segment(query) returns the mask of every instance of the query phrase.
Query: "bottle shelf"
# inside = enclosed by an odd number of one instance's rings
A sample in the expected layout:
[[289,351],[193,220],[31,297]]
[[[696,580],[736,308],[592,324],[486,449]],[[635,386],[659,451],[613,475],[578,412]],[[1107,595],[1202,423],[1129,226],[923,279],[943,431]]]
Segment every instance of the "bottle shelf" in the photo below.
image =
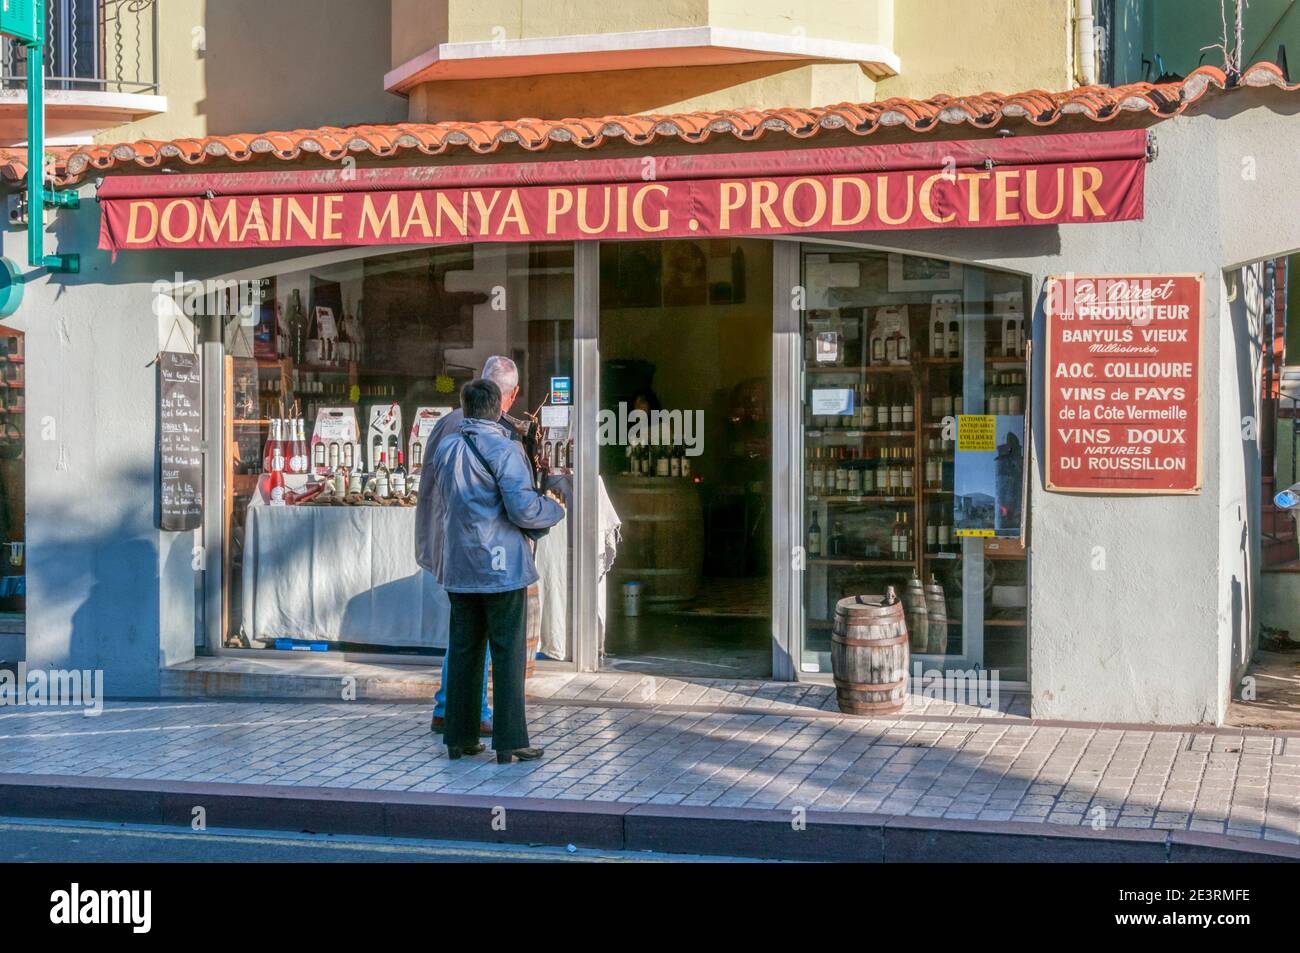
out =
[[805,369],[808,374],[834,374],[867,373],[879,372],[884,373],[906,373],[911,371],[915,365],[910,363],[907,364],[848,365],[828,365],[806,364]]
[[811,495],[804,497],[808,503],[845,503],[850,504],[873,503],[882,503],[886,504],[915,502],[915,496],[890,496],[864,494],[860,495]]
[[843,557],[809,557],[808,561],[809,565],[817,565],[857,567],[901,568],[915,566],[915,560],[899,560],[866,558],[858,559]]
[[821,428],[805,430],[803,435],[808,438],[834,437],[839,436],[851,438],[883,438],[910,439],[915,437],[915,430],[899,431],[892,431],[870,430],[858,428]]

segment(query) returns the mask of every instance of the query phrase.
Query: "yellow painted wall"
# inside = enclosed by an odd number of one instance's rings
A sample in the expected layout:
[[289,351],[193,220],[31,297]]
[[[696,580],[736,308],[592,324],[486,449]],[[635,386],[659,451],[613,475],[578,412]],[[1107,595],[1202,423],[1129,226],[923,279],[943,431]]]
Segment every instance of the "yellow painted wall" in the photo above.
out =
[[394,67],[402,64],[441,43],[446,42],[449,11],[452,0],[390,0],[391,16],[391,52],[390,65]]
[[616,0],[437,0],[392,0],[392,65],[397,66],[441,43],[486,41],[711,26],[889,45],[895,0],[862,0],[849,4],[822,0]]
[[1033,89],[1062,90],[1072,86],[1072,0],[870,0],[854,4],[784,0],[634,0],[614,4],[604,0],[542,2],[517,0],[445,0],[433,4],[393,0],[393,61],[401,64],[436,43],[669,28],[704,24],[756,31],[882,43],[902,59],[902,75],[874,81],[856,64],[766,63],[428,83],[410,94],[410,119],[417,121],[573,116],[821,105],[878,99]]
[[334,124],[401,121],[407,117],[406,100],[385,92],[382,79],[390,58],[391,29],[386,3],[345,0],[166,0],[159,8],[160,93],[168,98],[167,113],[110,129],[96,137],[98,141],[109,142],[288,129]]
[[877,91],[881,97],[927,98],[936,94],[968,95],[987,91],[1014,92],[1031,89],[1064,90],[1076,85],[1072,78],[1073,0],[900,0],[895,4],[894,49],[902,62],[902,74],[880,80]]

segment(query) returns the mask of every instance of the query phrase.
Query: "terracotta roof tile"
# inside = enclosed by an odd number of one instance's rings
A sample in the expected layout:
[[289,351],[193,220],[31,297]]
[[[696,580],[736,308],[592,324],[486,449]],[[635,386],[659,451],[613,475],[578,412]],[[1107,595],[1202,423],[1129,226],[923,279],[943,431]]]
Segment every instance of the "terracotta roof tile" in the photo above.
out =
[[[142,171],[172,165],[199,165],[215,160],[247,164],[266,156],[288,161],[308,152],[330,160],[363,153],[386,159],[413,151],[432,156],[463,147],[481,155],[492,153],[507,145],[538,152],[559,141],[590,150],[616,138],[640,147],[671,137],[689,143],[703,143],[718,135],[751,142],[773,132],[804,140],[827,130],[845,130],[864,137],[882,128],[905,127],[920,134],[945,125],[964,125],[988,130],[1011,118],[1044,127],[1076,114],[1103,123],[1126,113],[1146,113],[1161,118],[1177,115],[1212,89],[1231,88],[1223,71],[1203,66],[1181,81],[1161,84],[1137,83],[1116,87],[1082,87],[1064,92],[1031,90],[1008,95],[994,92],[958,97],[938,95],[925,99],[892,99],[871,103],[845,103],[815,108],[743,109],[661,115],[631,115],[550,120],[537,118],[472,122],[404,123],[309,129],[50,149],[51,173],[59,184],[73,184],[89,174],[126,167]],[[1246,70],[1233,88],[1274,86],[1289,91],[1300,89],[1300,84],[1288,85],[1279,67],[1262,62]],[[0,149],[0,178],[17,182],[26,175],[26,154],[24,149]]]

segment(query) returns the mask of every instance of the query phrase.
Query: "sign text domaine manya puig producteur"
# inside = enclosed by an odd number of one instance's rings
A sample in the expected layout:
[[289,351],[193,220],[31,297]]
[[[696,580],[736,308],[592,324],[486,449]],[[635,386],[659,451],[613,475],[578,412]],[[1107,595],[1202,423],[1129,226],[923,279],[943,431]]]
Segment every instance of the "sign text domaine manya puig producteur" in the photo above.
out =
[[1046,420],[1047,490],[1106,493],[1195,493],[1201,488],[1200,426],[1199,422],[1200,328],[1203,277],[1198,274],[1151,276],[1070,276],[1049,278],[1047,301]]
[[1142,217],[1142,161],[1125,159],[998,166],[990,169],[910,170],[838,174],[492,187],[380,189],[310,193],[155,196],[104,199],[100,247],[110,249],[262,247],[727,236],[734,237],[798,232],[1004,226],[1119,221]]

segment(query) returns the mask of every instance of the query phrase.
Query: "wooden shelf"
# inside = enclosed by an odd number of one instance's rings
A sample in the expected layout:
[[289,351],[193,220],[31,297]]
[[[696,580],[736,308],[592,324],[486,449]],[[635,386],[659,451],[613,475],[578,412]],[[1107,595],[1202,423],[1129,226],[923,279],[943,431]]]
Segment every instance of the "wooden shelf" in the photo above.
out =
[[859,428],[820,428],[805,430],[804,437],[809,438],[832,437],[837,436],[865,438],[881,438],[910,439],[915,437],[915,430],[901,431],[889,431],[867,430]]
[[859,559],[836,557],[809,557],[808,562],[814,565],[863,567],[896,568],[914,568],[916,562],[909,560],[869,559],[870,558]]
[[812,374],[877,373],[903,373],[910,372],[915,365],[910,363],[909,364],[885,365],[865,365],[849,366],[809,364],[805,366],[806,372]]
[[863,495],[836,495],[806,496],[806,501],[810,503],[847,503],[851,504],[874,503],[883,503],[887,504],[900,503],[910,503],[916,501],[914,496],[890,496],[865,494]]

